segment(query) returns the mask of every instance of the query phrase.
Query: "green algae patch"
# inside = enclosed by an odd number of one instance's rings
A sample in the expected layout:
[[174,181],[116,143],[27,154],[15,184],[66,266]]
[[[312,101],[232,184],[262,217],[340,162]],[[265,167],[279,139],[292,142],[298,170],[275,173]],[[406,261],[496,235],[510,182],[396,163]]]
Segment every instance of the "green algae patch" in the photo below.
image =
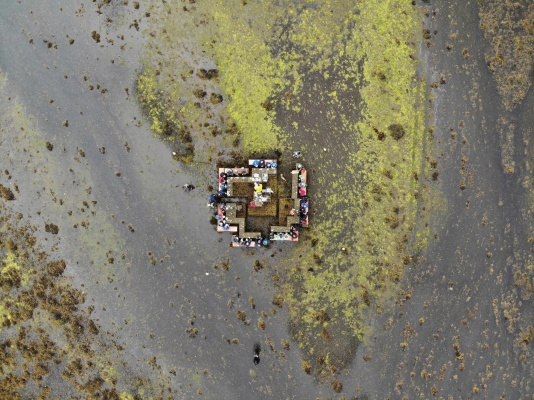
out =
[[[179,131],[187,131],[196,151],[195,160],[213,159],[216,152],[210,149],[207,143],[219,148],[219,153],[232,152],[232,147],[247,154],[254,153],[259,154],[283,148],[288,135],[299,129],[295,123],[288,131],[275,122],[279,108],[289,108],[297,112],[304,110],[292,100],[303,89],[305,73],[320,71],[328,78],[327,68],[332,67],[347,51],[345,42],[350,35],[354,11],[336,2],[306,2],[298,4],[288,1],[278,3],[254,1],[248,2],[237,1],[221,2],[198,1],[189,6],[183,6],[182,2],[176,0],[150,6],[151,17],[147,34],[147,44],[143,58],[144,71],[138,76],[137,87],[138,96],[155,134],[173,144]],[[343,65],[346,81],[354,78],[354,65]],[[335,88],[329,92],[332,97],[337,96]],[[174,22],[180,17],[180,25]]]
[[173,107],[165,106],[168,102],[161,91],[158,86],[157,76],[158,72],[147,68],[142,71],[138,78],[136,87],[137,91],[138,99],[150,122],[152,130],[156,136],[170,144],[181,161],[185,163],[190,163],[194,157],[194,147],[192,137],[182,124],[179,113],[183,114],[192,121],[196,121],[199,113],[189,101],[178,110]]
[[[285,278],[277,304],[287,303],[291,315],[290,330],[300,346],[313,374],[323,378],[347,365],[369,327],[365,320],[367,313],[381,312],[398,293],[404,269],[425,245],[428,234],[423,210],[428,194],[424,186],[428,180],[428,170],[425,166],[424,105],[424,83],[417,78],[418,9],[407,2],[389,0],[378,3],[369,0],[351,4],[325,0],[316,2],[214,2],[197,1],[184,12],[176,11],[172,1],[153,13],[162,16],[153,20],[156,41],[150,41],[145,67],[158,70],[156,92],[179,110],[191,100],[201,113],[180,120],[196,139],[209,134],[203,131],[205,125],[215,124],[226,135],[240,141],[236,149],[260,154],[274,148],[302,150],[302,161],[310,172],[311,219],[310,240],[305,240],[284,260]],[[181,27],[169,26],[162,11],[180,14],[184,22]],[[214,105],[209,101],[211,92],[221,94],[223,100]],[[171,59],[167,53],[176,55],[177,48],[186,49],[178,60]],[[281,154],[281,165],[291,165],[288,155]],[[171,84],[168,75],[181,76]]]
[[[7,244],[3,259],[0,265],[0,290],[2,290],[3,294],[0,299],[0,331],[15,324],[20,313],[14,310],[11,297],[4,294],[14,293],[20,289],[26,287],[32,275],[32,270],[24,270],[19,262],[16,251],[10,249],[14,244],[12,241]],[[23,305],[18,305],[23,307]]]
[[[370,329],[366,322],[366,314],[381,312],[399,292],[404,269],[425,245],[428,234],[421,211],[428,196],[421,184],[428,180],[423,162],[425,153],[424,86],[417,77],[416,47],[418,10],[407,3],[392,0],[378,3],[367,1],[360,2],[344,21],[347,28],[352,27],[352,34],[339,35],[343,40],[343,51],[331,56],[329,67],[319,71],[330,84],[322,86],[317,77],[314,84],[323,90],[314,91],[308,83],[293,101],[301,108],[324,115],[324,120],[312,125],[303,119],[298,119],[298,126],[306,129],[306,141],[293,140],[293,145],[300,145],[306,157],[313,187],[311,203],[316,212],[312,218],[311,241],[295,251],[288,261],[288,279],[282,293],[288,305],[292,321],[292,334],[308,357],[312,372],[323,379],[333,367],[342,368],[349,363],[354,352],[354,340],[363,340]],[[357,94],[346,89],[351,82],[359,82]],[[348,100],[358,97],[361,101],[351,104]],[[327,86],[336,90],[326,91]],[[345,353],[336,349],[345,348]]]
[[[218,39],[214,45],[215,60],[221,73],[220,83],[229,99],[227,109],[228,113],[243,133],[243,147],[245,152],[266,152],[278,147],[279,128],[273,124],[273,113],[269,105],[269,101],[274,94],[274,90],[283,86],[284,64],[278,63],[271,55],[271,50],[266,42],[248,22],[245,13],[234,14],[232,7],[223,6],[220,2],[213,17],[217,25]],[[258,15],[265,15],[265,10],[258,10]],[[243,11],[243,6],[238,8]]]
[[366,228],[357,241],[359,245],[356,249],[364,257],[359,264],[368,264],[377,260],[384,266],[396,266],[407,261],[401,244],[413,239],[419,192],[418,176],[422,173],[424,143],[423,84],[418,82],[416,74],[417,63],[413,59],[415,49],[407,44],[413,40],[417,25],[412,7],[391,0],[363,8],[357,20],[359,44],[356,51],[363,58],[362,119],[357,123],[358,136],[358,150],[354,155],[353,162],[359,174],[359,181],[364,189],[360,194],[355,211],[361,215],[357,222]]
[[24,274],[20,266],[16,261],[16,258],[14,252],[8,250],[7,254],[1,264],[0,276],[2,288],[7,291],[14,287],[19,287],[22,285],[24,285],[28,278],[27,274]]
[[161,106],[161,100],[158,94],[157,83],[155,79],[156,74],[152,71],[146,68],[138,77],[137,86],[140,101],[148,107],[147,113],[152,123],[151,128],[156,134],[161,135],[164,133],[164,121],[169,119],[174,120],[174,114],[172,109],[166,110]]

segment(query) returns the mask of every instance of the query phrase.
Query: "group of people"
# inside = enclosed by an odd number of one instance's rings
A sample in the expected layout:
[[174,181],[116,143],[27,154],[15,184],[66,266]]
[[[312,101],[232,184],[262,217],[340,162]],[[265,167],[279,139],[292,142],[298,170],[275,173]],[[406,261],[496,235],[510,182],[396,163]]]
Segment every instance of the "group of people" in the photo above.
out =
[[292,174],[298,174],[298,193],[300,197],[302,197],[306,196],[307,192],[306,188],[308,187],[306,180],[307,180],[306,175],[306,170],[303,166],[302,164],[298,163],[296,164],[297,170],[292,171]]
[[236,234],[233,238],[233,242],[238,244],[241,246],[249,247],[251,246],[255,247],[256,246],[261,246],[262,244],[262,238],[260,237],[255,239],[253,238],[248,238],[238,237]]
[[208,197],[208,201],[207,206],[211,208],[216,208],[216,206],[220,198],[217,195],[213,194]]
[[216,218],[218,222],[217,223],[219,227],[223,228],[223,230],[229,230],[230,228],[229,222],[226,217],[226,205],[224,204],[220,204],[219,207],[221,211],[221,213],[217,213],[215,217]]
[[299,236],[299,232],[298,225],[291,225],[290,230],[289,232],[270,232],[270,239],[273,240],[277,240],[283,239],[281,240],[286,240],[290,237],[293,239],[297,239]]
[[277,168],[277,162],[274,160],[266,160],[260,159],[262,160],[252,160],[252,166],[255,168]]
[[299,213],[300,219],[300,223],[304,225],[308,225],[308,198],[304,196],[301,200]]
[[223,173],[222,171],[219,175],[218,181],[219,185],[218,196],[226,196],[227,192],[227,187],[228,183],[227,181],[228,177],[243,177],[248,175],[248,169],[244,167],[237,168],[226,168]]
[[229,176],[225,173],[223,172],[221,173],[220,173],[218,181],[219,183],[219,189],[217,193],[217,194],[221,196],[225,196],[227,192],[227,176]]
[[223,178],[230,177],[235,177],[246,176],[247,174],[247,168],[245,167],[240,167],[236,168],[226,168],[225,171],[220,174],[220,175],[225,177]]

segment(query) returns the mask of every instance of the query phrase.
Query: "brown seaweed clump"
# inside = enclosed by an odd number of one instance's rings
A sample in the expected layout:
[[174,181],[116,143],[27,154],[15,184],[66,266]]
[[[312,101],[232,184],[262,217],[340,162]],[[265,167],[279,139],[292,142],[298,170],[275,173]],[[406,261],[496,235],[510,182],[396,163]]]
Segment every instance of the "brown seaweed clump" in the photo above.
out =
[[11,201],[15,199],[14,193],[11,190],[11,189],[0,184],[0,197],[7,201]]
[[[36,240],[31,233],[35,228],[28,225],[21,225],[20,219],[6,211],[6,207],[0,204],[0,225],[6,228],[0,235],[0,365],[3,372],[0,376],[0,399],[38,398],[62,398],[63,391],[75,391],[80,398],[95,399],[99,398],[118,399],[117,385],[132,388],[139,385],[148,391],[150,397],[161,397],[168,387],[154,387],[151,381],[133,373],[119,362],[122,348],[107,333],[102,331],[82,307],[86,299],[86,294],[70,284],[64,273],[68,264],[63,260],[50,261],[48,255],[36,248]],[[47,224],[51,232],[58,228],[53,224]],[[108,373],[114,370],[121,373],[116,377]],[[131,396],[128,391],[121,394]]]
[[210,102],[213,104],[217,104],[222,102],[223,100],[223,96],[219,94],[213,93],[212,93],[210,97]]
[[337,393],[338,393],[342,392],[343,388],[343,386],[341,382],[339,380],[335,379],[330,382],[330,385],[333,391]]
[[399,140],[403,137],[405,136],[405,131],[402,125],[398,124],[393,124],[388,127],[391,137],[395,139],[395,140]]
[[204,69],[200,69],[197,71],[197,75],[200,79],[205,80],[209,80],[214,79],[218,77],[218,70],[216,69],[210,69],[208,70]]
[[52,223],[48,224],[45,224],[45,231],[53,234],[56,235],[59,233],[59,229],[58,226]]
[[516,2],[508,1],[499,1],[481,2],[479,11],[480,21],[480,28],[484,33],[485,38],[491,43],[486,55],[486,62],[489,69],[494,75],[499,93],[502,97],[504,107],[510,111],[522,102],[532,83],[531,79],[534,62],[533,54],[534,50],[534,3],[526,0]]
[[92,31],[91,36],[96,43],[100,43],[100,34],[98,32],[94,31]]

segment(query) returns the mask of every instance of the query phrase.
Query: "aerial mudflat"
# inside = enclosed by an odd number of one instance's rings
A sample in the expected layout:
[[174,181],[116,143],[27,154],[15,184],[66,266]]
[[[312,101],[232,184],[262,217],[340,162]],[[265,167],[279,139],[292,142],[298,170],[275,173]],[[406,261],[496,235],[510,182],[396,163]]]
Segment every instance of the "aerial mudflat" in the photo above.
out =
[[304,1],[100,0],[60,5],[54,2],[22,0],[4,5],[0,14],[0,268],[0,393],[7,398],[210,399],[289,398],[531,398],[534,394],[532,352],[534,334],[532,188],[534,5],[527,0],[515,2],[349,1]]

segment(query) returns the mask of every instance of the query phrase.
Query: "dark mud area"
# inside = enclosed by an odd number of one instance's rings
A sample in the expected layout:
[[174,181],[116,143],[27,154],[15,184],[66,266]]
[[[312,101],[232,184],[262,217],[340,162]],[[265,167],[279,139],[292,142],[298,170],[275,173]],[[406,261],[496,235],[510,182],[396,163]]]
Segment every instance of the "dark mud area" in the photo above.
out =
[[[533,270],[532,225],[532,172],[529,159],[533,102],[531,93],[511,113],[508,106],[514,102],[501,88],[489,83],[494,79],[486,58],[495,42],[478,28],[478,5],[474,3],[443,2],[427,5],[424,28],[429,32],[426,64],[429,89],[428,126],[432,130],[433,156],[439,169],[438,185],[443,197],[442,206],[434,208],[431,222],[432,238],[428,248],[407,273],[396,306],[381,318],[374,318],[375,330],[357,354],[355,380],[361,390],[374,398],[531,398],[534,392],[531,331],[534,324],[532,289]],[[511,128],[500,121],[513,121],[515,137],[510,139],[512,147],[505,151],[502,139]],[[481,2],[481,14],[492,8],[512,7],[508,2]],[[501,43],[503,53],[511,52],[511,41]],[[531,62],[530,56],[514,59],[518,64]],[[508,152],[508,162],[503,161],[502,152]],[[516,87],[514,95],[521,97],[521,89]],[[526,10],[518,3],[514,3],[516,10]],[[516,168],[505,168],[512,161]],[[507,20],[508,14],[495,18]],[[531,75],[526,77],[530,87]]]

